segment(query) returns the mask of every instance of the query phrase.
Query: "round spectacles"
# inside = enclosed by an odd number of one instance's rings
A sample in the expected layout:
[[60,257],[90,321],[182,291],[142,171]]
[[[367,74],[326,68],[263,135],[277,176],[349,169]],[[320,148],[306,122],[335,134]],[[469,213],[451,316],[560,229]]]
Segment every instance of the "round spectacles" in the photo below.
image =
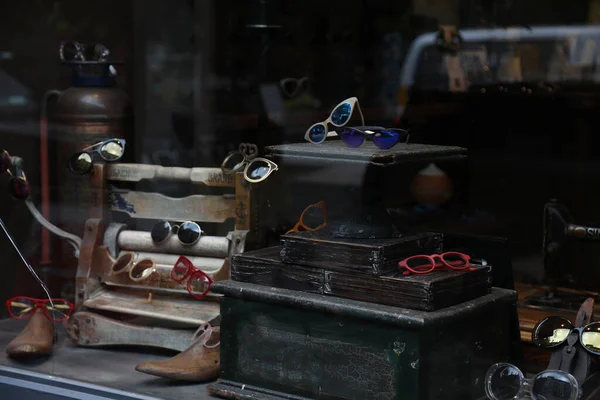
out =
[[491,366],[488,371],[485,378],[485,391],[488,398],[492,400],[511,400],[519,398],[530,398],[534,400],[577,400],[580,391],[578,383],[575,377],[565,372],[557,370],[547,370],[539,373],[530,379],[526,379],[521,370],[512,364],[504,363],[498,363]]
[[202,230],[198,224],[192,221],[187,221],[177,225],[178,224],[173,225],[167,221],[163,220],[155,223],[150,232],[153,242],[158,244],[166,241],[173,233],[177,233],[177,237],[181,244],[188,246],[196,244],[204,232]]
[[123,157],[125,149],[126,141],[123,139],[113,138],[93,145],[83,149],[79,152],[75,154],[69,159],[68,166],[71,171],[76,174],[81,175],[89,173],[93,165],[93,154],[96,153],[106,162],[115,162]]

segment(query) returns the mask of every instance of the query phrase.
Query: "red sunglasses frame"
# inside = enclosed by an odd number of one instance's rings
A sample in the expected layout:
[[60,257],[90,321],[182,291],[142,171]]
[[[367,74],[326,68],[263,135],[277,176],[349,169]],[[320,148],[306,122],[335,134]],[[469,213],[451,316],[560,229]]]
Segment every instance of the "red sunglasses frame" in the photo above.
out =
[[[427,255],[417,255],[409,257],[399,262],[398,266],[400,270],[404,269],[403,275],[418,274],[428,274],[435,270],[440,270],[449,269],[458,271],[475,270],[470,265],[470,256],[466,254],[458,252],[444,252],[446,253]],[[415,259],[428,259],[430,262],[431,268],[426,269],[417,269],[409,267],[408,262]],[[450,263],[443,259],[447,255],[455,255],[460,257],[465,261],[465,265],[460,267],[455,267]],[[441,262],[435,262],[437,258]]]
[[[11,317],[15,319],[21,320],[26,319],[32,316],[38,308],[51,320],[56,322],[60,322],[65,320],[69,318],[72,313],[74,309],[74,304],[65,299],[60,298],[52,299],[54,303],[65,303],[69,305],[69,309],[64,318],[56,319],[51,316],[48,312],[45,306],[46,304],[50,303],[50,299],[39,299],[23,296],[16,296],[11,298],[6,301],[6,306]],[[13,313],[11,309],[11,303],[19,299],[25,299],[34,303],[32,310],[26,314],[22,316],[18,316]]]
[[[171,271],[171,278],[176,282],[180,284],[184,282],[187,279],[186,289],[191,296],[197,299],[201,299],[205,297],[208,293],[212,284],[214,281],[205,273],[201,270],[195,267],[191,261],[184,256],[180,256],[176,263]],[[191,285],[194,279],[191,279],[198,275],[201,276],[203,280],[207,281],[208,286],[206,290],[201,294],[194,294],[192,290]],[[186,273],[181,277],[177,278],[175,274],[175,268],[179,263],[183,263],[187,269]]]

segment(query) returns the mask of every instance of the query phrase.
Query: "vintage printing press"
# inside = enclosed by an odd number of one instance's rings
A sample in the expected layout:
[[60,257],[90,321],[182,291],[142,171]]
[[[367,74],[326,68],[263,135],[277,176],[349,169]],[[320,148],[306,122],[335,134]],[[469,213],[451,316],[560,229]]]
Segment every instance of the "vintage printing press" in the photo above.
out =
[[[230,274],[230,256],[243,252],[250,226],[250,189],[241,174],[225,175],[219,168],[181,168],[134,164],[95,165],[90,179],[91,217],[86,223],[76,277],[76,311],[69,321],[67,329],[74,342],[81,346],[138,345],[165,348],[181,351],[188,347],[194,330],[204,322],[218,323],[219,307],[216,296],[210,293],[202,301],[192,298],[184,286],[171,281],[170,272],[179,255],[185,255],[199,268],[215,281],[228,279]],[[154,244],[148,231],[136,231],[124,224],[106,221],[111,213],[126,213],[132,218],[224,224],[235,219],[235,228],[222,236],[203,236],[194,246],[183,246],[174,234],[162,244]],[[188,183],[200,187],[224,188],[231,193],[220,195],[192,195],[177,200],[157,193],[118,189],[115,185],[121,182],[140,182],[146,180]],[[135,253],[137,259],[148,258],[154,260],[157,269],[147,279],[138,282],[130,280],[127,274],[113,275],[111,269],[115,259],[127,252]]]

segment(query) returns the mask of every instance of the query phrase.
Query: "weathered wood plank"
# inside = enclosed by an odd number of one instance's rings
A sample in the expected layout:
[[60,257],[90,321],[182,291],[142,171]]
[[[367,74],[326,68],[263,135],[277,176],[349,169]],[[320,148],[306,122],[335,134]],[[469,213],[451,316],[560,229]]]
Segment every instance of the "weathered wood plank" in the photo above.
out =
[[233,174],[224,174],[220,168],[195,168],[165,167],[156,165],[138,164],[120,164],[110,164],[106,166],[106,179],[110,181],[137,182],[144,180],[166,180],[199,184],[211,187],[235,187],[235,180]]
[[215,223],[221,223],[230,218],[235,218],[235,197],[230,195],[219,196],[209,195],[194,195],[183,198],[173,198],[157,193],[152,193],[133,191],[119,190],[112,187],[109,196],[109,207],[112,211],[123,212],[135,218],[162,219],[173,221],[193,221]]
[[98,292],[84,303],[86,308],[115,312],[127,315],[135,315],[180,323],[190,327],[197,327],[206,322],[210,322],[219,316],[219,305],[217,301],[195,299],[190,296],[172,296],[153,293],[149,301],[149,292],[135,291],[130,289],[113,287],[110,291],[104,291]]
[[126,323],[88,312],[83,311],[73,314],[68,322],[67,331],[76,345],[84,347],[92,347],[122,345],[155,347],[181,351],[185,350],[191,343],[194,330],[178,330],[154,327],[147,327]]

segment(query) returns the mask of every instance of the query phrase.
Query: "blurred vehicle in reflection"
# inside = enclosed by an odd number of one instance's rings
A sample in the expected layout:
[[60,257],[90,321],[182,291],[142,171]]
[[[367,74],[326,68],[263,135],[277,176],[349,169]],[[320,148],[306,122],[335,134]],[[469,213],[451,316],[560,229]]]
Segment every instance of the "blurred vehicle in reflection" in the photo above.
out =
[[[443,53],[435,47],[435,33],[422,34],[412,44],[404,61],[400,82],[396,115],[400,127],[411,129],[417,142],[464,146],[469,150],[469,188],[465,206],[469,210],[484,210],[493,215],[494,226],[479,227],[482,232],[506,235],[510,238],[516,255],[540,255],[542,232],[542,211],[544,203],[552,197],[566,203],[583,220],[600,220],[600,210],[593,201],[600,186],[600,157],[596,150],[600,144],[600,139],[597,134],[600,122],[595,112],[600,103],[600,26],[548,26],[544,27],[496,29],[468,29],[460,31],[464,41],[458,54]],[[592,272],[582,266],[574,266],[574,280],[584,285]],[[600,258],[589,253],[586,257]]]

